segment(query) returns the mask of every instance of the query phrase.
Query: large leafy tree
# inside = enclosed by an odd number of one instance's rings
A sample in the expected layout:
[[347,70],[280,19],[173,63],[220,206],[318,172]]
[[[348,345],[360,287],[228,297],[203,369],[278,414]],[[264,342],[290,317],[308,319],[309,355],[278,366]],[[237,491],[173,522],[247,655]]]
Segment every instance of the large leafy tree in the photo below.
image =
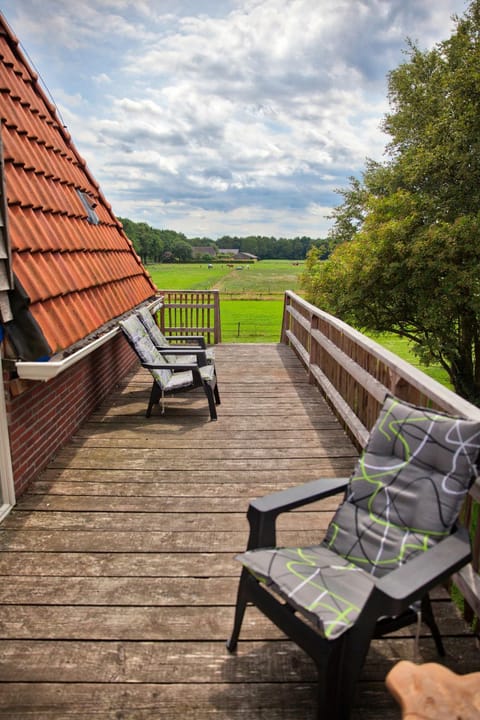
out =
[[409,43],[405,61],[389,75],[390,112],[384,118],[384,128],[390,137],[386,161],[382,164],[369,162],[360,180],[352,178],[350,187],[342,192],[343,202],[334,212],[335,223],[330,236],[337,246],[329,260],[321,263],[314,249],[308,257],[304,281],[309,300],[363,329],[394,332],[409,339],[423,361],[437,361],[447,370],[456,391],[473,402],[480,403],[480,0],[474,0],[463,18],[455,17],[455,30],[451,37],[427,52]]

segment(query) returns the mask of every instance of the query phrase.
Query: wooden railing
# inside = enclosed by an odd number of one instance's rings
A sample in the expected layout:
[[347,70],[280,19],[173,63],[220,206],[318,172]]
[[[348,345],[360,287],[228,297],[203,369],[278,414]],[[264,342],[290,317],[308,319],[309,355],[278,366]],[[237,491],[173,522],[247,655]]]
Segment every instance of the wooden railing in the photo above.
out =
[[221,343],[221,328],[219,292],[214,290],[202,291],[186,291],[162,290],[157,294],[163,298],[163,305],[159,308],[157,320],[160,327],[166,336],[173,335],[203,335],[207,345]]
[[[318,387],[329,403],[348,433],[359,448],[363,447],[377,417],[386,394],[390,393],[404,400],[476,420],[480,420],[480,409],[468,402],[421,371],[338,319],[310,304],[292,292],[286,291],[281,338],[284,343],[290,345],[305,367],[311,382]],[[480,502],[480,483],[478,479],[472,489],[464,510],[464,521],[471,530],[473,549],[473,563],[455,576],[455,582],[470,608],[466,613],[480,617],[480,579],[478,574],[480,561],[480,521],[475,520],[474,504]]]

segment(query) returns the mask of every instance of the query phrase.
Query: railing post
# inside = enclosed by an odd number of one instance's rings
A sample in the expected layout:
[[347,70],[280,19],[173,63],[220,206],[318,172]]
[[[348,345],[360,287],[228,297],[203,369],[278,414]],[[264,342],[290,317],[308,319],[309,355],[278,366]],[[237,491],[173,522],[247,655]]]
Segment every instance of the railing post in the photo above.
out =
[[287,330],[289,325],[289,314],[287,309],[290,303],[290,297],[288,293],[289,292],[285,292],[284,297],[284,304],[282,320],[282,325],[280,342],[284,344],[288,344]]
[[315,384],[315,378],[312,374],[312,366],[317,365],[321,367],[321,360],[318,345],[314,338],[314,335],[312,331],[317,330],[319,326],[319,318],[317,314],[312,314],[310,320],[310,338],[309,357],[308,378],[310,384]]
[[218,290],[213,291],[214,303],[214,344],[218,344],[221,343],[222,336],[221,329],[221,324],[220,301],[220,294]]

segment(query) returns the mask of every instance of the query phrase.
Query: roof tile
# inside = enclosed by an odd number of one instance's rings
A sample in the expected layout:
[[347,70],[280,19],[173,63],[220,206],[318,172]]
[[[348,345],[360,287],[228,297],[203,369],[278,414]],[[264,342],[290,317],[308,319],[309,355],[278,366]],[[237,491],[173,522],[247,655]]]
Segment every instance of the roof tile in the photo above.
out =
[[[95,180],[74,145],[71,136],[61,125],[54,108],[39,85],[37,75],[29,66],[4,18],[0,15],[0,113],[4,154],[4,168],[13,269],[31,299],[30,309],[55,353],[64,350],[155,294],[156,289]],[[94,204],[99,223],[91,224],[77,191],[82,191]]]

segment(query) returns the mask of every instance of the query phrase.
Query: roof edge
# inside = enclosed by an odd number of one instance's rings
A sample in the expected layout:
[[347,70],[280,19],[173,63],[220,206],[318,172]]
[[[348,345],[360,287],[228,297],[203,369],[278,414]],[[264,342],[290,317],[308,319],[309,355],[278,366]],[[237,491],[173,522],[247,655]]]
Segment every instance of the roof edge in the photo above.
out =
[[[118,325],[62,360],[36,361],[16,361],[14,366],[20,379],[47,382],[53,379],[66,370],[108,342],[122,331]],[[151,312],[155,311],[163,302],[163,297],[156,299],[146,306]],[[134,312],[133,308],[128,312]]]

